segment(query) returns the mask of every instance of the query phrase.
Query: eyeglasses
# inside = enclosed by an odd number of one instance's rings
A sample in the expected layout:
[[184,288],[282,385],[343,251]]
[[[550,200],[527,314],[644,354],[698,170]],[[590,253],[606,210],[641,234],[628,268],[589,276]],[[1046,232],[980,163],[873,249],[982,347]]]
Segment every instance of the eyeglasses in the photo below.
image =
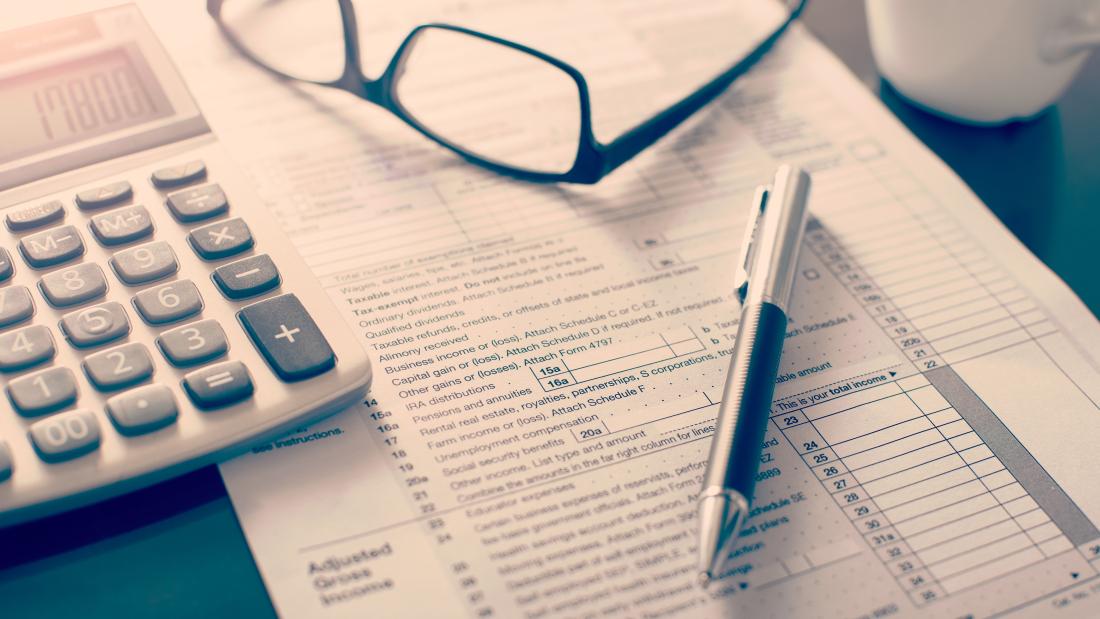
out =
[[[783,6],[781,18],[768,28],[744,56],[684,98],[604,144],[594,134],[589,87],[583,75],[570,64],[525,45],[455,25],[433,23],[417,26],[406,36],[380,77],[369,80],[363,72],[358,25],[352,0],[207,0],[207,10],[234,48],[253,63],[283,78],[338,88],[382,107],[428,138],[468,160],[487,169],[527,181],[593,184],[650,146],[712,100],[762,57],[804,9],[807,0],[799,0]],[[477,84],[476,90],[464,90],[460,101],[446,98],[457,87]]]

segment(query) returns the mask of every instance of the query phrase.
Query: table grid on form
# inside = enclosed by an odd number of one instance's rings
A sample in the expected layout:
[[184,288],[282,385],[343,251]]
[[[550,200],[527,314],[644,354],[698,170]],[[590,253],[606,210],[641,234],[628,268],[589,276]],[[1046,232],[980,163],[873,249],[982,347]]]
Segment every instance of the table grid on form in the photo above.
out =
[[569,344],[563,344],[558,352],[550,352],[552,359],[538,365],[529,366],[529,370],[547,392],[590,381],[703,351],[706,347],[691,327],[684,327],[633,340],[617,341],[622,338],[608,337],[597,341],[597,347],[590,343],[571,352]]
[[[957,410],[926,375],[916,374],[895,379],[886,373],[845,386],[871,384],[853,392],[843,388],[835,390],[840,396],[803,407],[796,397],[777,402],[773,421],[916,604],[926,604],[1010,572],[1073,550],[1075,544],[1065,532],[1096,539],[1096,529],[1056,486],[1025,488],[981,435],[968,421],[979,412]],[[1066,574],[1067,581],[1097,574],[1082,555],[1076,572]],[[1012,463],[1028,472],[1039,465],[1034,461]],[[829,387],[817,390],[829,398]]]
[[[892,231],[877,231],[873,238],[853,236],[837,239],[818,222],[812,220],[807,232],[807,245],[826,265],[914,364],[924,371],[984,354],[1053,332],[1055,328],[1033,301],[985,254],[968,242],[964,244],[962,252],[945,248],[959,232],[956,226],[941,215],[933,215],[932,223],[922,217],[917,223]],[[923,203],[919,194],[905,203],[912,205]]]

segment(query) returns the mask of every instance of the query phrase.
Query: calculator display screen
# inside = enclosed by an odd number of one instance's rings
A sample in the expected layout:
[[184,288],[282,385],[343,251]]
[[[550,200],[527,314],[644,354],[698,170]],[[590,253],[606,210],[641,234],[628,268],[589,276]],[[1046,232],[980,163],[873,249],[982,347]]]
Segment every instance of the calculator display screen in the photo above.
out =
[[92,138],[100,137],[173,114],[173,110],[159,83],[135,47],[126,46],[111,49],[0,80],[0,136],[0,164]]

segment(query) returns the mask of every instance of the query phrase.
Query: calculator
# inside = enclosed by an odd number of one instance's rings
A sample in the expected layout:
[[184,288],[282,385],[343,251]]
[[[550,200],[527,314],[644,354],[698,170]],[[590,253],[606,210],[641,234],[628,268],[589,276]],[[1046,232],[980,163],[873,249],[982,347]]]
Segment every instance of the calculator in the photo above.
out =
[[358,339],[211,131],[171,61],[136,6],[126,5],[0,33],[0,388],[0,527],[109,497],[229,456],[363,399],[371,379],[370,364]]

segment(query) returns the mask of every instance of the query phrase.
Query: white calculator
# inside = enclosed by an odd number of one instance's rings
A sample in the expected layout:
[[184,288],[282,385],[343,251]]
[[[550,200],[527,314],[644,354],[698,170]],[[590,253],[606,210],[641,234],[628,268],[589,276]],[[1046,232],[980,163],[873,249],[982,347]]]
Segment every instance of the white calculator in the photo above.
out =
[[128,5],[0,33],[0,336],[0,527],[111,496],[239,453],[249,446],[362,399],[371,379],[370,364],[357,338],[214,137],[171,61],[136,7]]

